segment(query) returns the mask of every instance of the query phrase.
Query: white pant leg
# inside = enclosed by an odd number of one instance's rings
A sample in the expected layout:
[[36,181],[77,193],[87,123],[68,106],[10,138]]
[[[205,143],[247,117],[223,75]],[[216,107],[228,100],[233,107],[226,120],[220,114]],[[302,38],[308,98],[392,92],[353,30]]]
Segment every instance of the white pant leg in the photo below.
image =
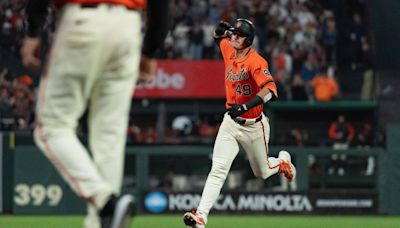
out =
[[[110,41],[105,48],[107,50],[113,50],[110,55],[111,57],[104,62],[103,70],[93,87],[90,98],[89,117],[89,144],[95,164],[102,177],[110,184],[114,193],[119,195],[121,190],[124,169],[125,147],[131,102],[135,84],[138,77],[138,71],[141,46],[140,17],[139,13],[135,12],[127,12],[127,13],[113,19],[115,24],[113,34],[114,40],[110,36]],[[99,224],[97,215],[89,208],[85,223],[86,228],[96,227]]]
[[91,94],[87,85],[95,78],[92,74],[93,68],[97,64],[96,51],[101,45],[96,38],[98,35],[98,31],[91,29],[76,29],[68,14],[64,14],[60,23],[51,52],[45,77],[42,81],[37,106],[37,119],[38,124],[35,130],[35,141],[45,154],[57,168],[61,174],[71,187],[80,197],[96,204],[100,208],[111,191],[111,187],[108,183],[104,181],[91,159],[87,151],[78,139],[75,132],[78,120],[84,112],[88,99],[87,94]]
[[225,181],[233,161],[237,155],[239,151],[239,146],[235,138],[236,134],[235,126],[232,124],[235,124],[228,115],[225,115],[218,133],[215,143],[213,153],[212,163],[212,167],[207,179],[197,211],[200,211],[208,215],[210,210],[217,199],[220,193],[222,187]]
[[[122,182],[124,163],[124,155],[127,132],[131,102],[135,84],[138,77],[138,71],[140,56],[140,39],[133,39],[130,37],[141,37],[140,28],[134,30],[127,28],[123,31],[132,31],[128,34],[120,34],[116,35],[127,37],[115,48],[116,52],[112,55],[118,56],[107,64],[106,68],[101,77],[94,86],[89,109],[89,136],[90,148],[93,155],[96,166],[107,182],[111,183],[115,193],[119,194]],[[125,20],[141,20],[139,16],[132,18],[128,18]]]
[[[136,48],[140,45],[140,38],[139,34],[140,26],[140,17],[138,13],[132,11],[128,12],[124,7],[115,8],[118,11],[112,11],[107,8],[85,10],[76,5],[68,5],[64,8],[62,19],[59,26],[51,54],[46,77],[42,82],[37,108],[38,126],[35,130],[35,139],[38,145],[54,164],[71,187],[79,196],[93,203],[97,210],[102,207],[115,187],[103,177],[83,146],[79,141],[75,133],[78,120],[86,108],[88,100],[92,98],[93,89],[98,82],[104,67],[109,59],[121,59],[132,56],[131,49],[127,49],[123,54],[116,52],[124,48],[115,41],[120,39],[128,45],[132,45],[128,40],[138,40]],[[117,64],[113,66],[117,72],[121,69],[126,72],[126,68]],[[132,90],[133,85],[127,85],[128,89],[121,92],[127,97],[128,90]],[[119,60],[118,64],[125,64],[133,58],[127,58],[126,62]],[[110,29],[119,28],[120,33],[113,33]],[[127,77],[126,74],[115,74],[119,77]],[[125,84],[134,81],[134,79],[125,80]],[[120,132],[125,131],[122,125],[116,124],[121,127]],[[123,110],[127,108],[124,102],[122,102]],[[120,184],[121,177],[115,177]],[[109,48],[113,43],[116,48]],[[119,143],[124,144],[123,138]],[[127,118],[121,115],[121,119]],[[119,160],[116,164],[122,164]]]
[[241,144],[247,155],[253,172],[256,177],[262,179],[266,179],[271,176],[275,174],[279,171],[279,160],[276,158],[268,156],[268,147],[270,128],[267,118],[263,116],[262,120],[254,124],[246,126],[241,127],[244,133],[239,139],[239,143]]
[[91,205],[88,205],[87,208],[87,216],[85,217],[84,224],[84,228],[101,228],[101,225],[100,218],[99,218],[97,210]]

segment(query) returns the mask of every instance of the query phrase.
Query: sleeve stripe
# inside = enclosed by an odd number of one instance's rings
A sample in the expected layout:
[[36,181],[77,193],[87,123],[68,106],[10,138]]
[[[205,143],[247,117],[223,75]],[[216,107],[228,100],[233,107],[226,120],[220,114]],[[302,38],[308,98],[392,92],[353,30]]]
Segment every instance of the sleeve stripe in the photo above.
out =
[[266,86],[266,85],[270,83],[274,83],[274,80],[271,79],[267,81],[260,85],[260,88],[262,88]]

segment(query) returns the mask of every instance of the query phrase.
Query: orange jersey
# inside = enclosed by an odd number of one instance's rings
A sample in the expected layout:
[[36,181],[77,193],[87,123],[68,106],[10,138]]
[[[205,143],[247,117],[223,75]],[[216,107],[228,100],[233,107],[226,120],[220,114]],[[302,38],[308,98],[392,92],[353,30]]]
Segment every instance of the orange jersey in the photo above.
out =
[[[228,38],[225,38],[220,41],[220,49],[222,53],[225,65],[225,79],[226,101],[226,108],[229,108],[228,103],[239,104],[243,104],[252,99],[263,88],[268,88],[277,98],[277,88],[268,68],[268,62],[262,57],[251,47],[249,51],[244,57],[238,59],[235,55],[235,50],[231,45]],[[241,116],[243,118],[255,118],[261,115],[263,108],[263,104],[253,107]]]
[[141,9],[145,8],[146,4],[147,1],[145,0],[55,0],[56,5],[60,7],[64,5],[65,4],[72,3],[81,4],[85,4],[89,5],[94,4],[102,4],[100,3],[114,4],[123,5],[131,9]]
[[315,97],[317,101],[331,101],[336,94],[337,96],[338,91],[338,87],[336,82],[332,78],[320,76],[317,76],[313,78],[311,82],[314,88],[315,92]]

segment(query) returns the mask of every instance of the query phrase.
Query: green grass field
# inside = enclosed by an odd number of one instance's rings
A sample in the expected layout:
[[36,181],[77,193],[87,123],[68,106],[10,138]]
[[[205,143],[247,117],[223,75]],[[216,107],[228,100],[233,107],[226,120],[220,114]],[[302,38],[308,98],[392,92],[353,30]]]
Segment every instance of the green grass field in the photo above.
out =
[[[309,227],[326,228],[396,228],[400,227],[400,217],[384,216],[210,216],[207,228],[267,228],[271,227],[286,228],[311,228]],[[78,228],[82,227],[83,216],[0,216],[0,228]],[[131,228],[186,228],[183,224],[181,216],[172,215],[162,216],[144,215],[135,217]]]

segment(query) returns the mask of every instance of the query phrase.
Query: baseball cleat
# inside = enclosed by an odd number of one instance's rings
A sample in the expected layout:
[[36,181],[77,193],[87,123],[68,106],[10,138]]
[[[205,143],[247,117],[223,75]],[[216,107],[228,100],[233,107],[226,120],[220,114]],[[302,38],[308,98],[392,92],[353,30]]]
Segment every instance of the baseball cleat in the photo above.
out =
[[101,228],[129,228],[131,221],[131,215],[133,207],[133,197],[129,195],[124,195],[118,198],[113,195],[108,202],[105,207],[100,213],[101,222],[102,224]]
[[184,218],[183,218],[185,225],[190,226],[193,228],[201,228],[205,227],[205,222],[204,218],[194,211],[190,212],[186,212],[184,215]]
[[279,173],[283,173],[286,178],[287,178],[289,182],[293,181],[296,177],[296,169],[294,165],[292,163],[290,154],[286,151],[280,151],[279,154],[278,158],[280,159],[279,169]]

